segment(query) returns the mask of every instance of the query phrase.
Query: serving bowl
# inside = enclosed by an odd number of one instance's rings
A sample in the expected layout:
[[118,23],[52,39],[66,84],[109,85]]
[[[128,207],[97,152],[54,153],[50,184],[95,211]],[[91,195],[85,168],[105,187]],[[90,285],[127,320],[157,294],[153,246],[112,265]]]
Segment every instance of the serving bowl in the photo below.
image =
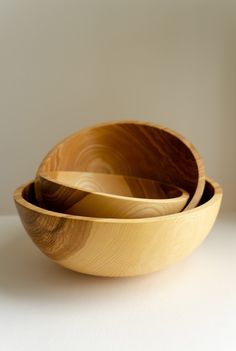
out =
[[205,174],[203,162],[197,151],[192,144],[179,134],[167,128],[146,122],[134,121],[122,121],[106,124],[102,124],[84,129],[70,136],[58,144],[49,152],[40,165],[37,171],[37,177],[41,172],[56,171],[81,171],[120,174],[124,175],[157,180],[163,183],[172,184],[185,190],[190,194],[190,198],[185,208],[187,210],[195,207],[198,203],[202,195],[205,183]]
[[153,217],[180,212],[185,206],[188,200],[189,196],[187,192],[171,185],[163,184],[157,181],[147,179],[111,174],[83,172],[49,171],[39,175],[38,180],[35,184],[36,193],[36,197],[41,207],[63,213],[93,217],[112,218],[142,218]]
[[114,219],[92,218],[63,214],[47,210],[39,207],[35,198],[34,182],[29,183],[18,188],[13,195],[23,225],[36,246],[46,255],[57,263],[75,271],[94,275],[120,277],[138,275],[160,270],[178,261],[189,254],[201,244],[208,234],[214,223],[221,204],[222,190],[218,184],[211,179],[207,179],[203,195],[199,204],[196,208],[175,214],[158,217],[141,219]]

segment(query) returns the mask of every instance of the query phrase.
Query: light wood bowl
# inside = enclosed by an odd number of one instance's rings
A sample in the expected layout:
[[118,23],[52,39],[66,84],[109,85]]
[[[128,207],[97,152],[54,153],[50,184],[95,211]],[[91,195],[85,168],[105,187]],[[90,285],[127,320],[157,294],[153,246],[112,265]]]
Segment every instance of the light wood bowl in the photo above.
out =
[[152,180],[111,174],[82,172],[50,171],[40,175],[35,185],[37,198],[41,207],[51,210],[63,213],[93,217],[112,218],[140,218],[155,217],[180,212],[185,206],[189,197],[188,193],[181,189]]
[[195,209],[161,217],[142,219],[102,219],[73,216],[45,210],[39,207],[35,198],[33,182],[18,188],[14,193],[14,197],[21,220],[26,230],[33,241],[43,253],[59,264],[78,272],[101,276],[112,276],[117,277],[138,275],[160,270],[188,255],[199,246],[208,234],[214,223],[220,207],[222,196],[222,191],[218,184],[208,178],[200,204]]
[[120,121],[107,124],[102,124],[84,129],[68,137],[53,148],[44,159],[38,169],[37,175],[43,172],[52,171],[82,171],[119,174],[157,180],[163,183],[173,184],[187,191],[190,195],[190,199],[185,209],[194,208],[198,203],[202,195],[205,183],[205,174],[203,162],[193,145],[180,135],[172,130],[160,126],[145,122],[127,121]]

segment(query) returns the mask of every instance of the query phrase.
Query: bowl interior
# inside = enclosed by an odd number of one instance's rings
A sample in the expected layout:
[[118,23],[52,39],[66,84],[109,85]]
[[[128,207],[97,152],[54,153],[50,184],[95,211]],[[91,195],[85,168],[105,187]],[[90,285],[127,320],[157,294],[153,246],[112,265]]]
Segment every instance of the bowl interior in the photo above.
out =
[[[128,197],[150,199],[169,199],[181,196],[183,192],[182,190],[172,185],[162,183],[154,180],[142,178],[121,175],[100,173],[64,171],[51,171],[42,173],[39,177],[41,184],[41,191],[44,191],[49,194],[52,194],[60,188],[60,186],[74,189],[80,191],[85,191],[93,193],[97,193],[116,195]],[[54,188],[54,184],[59,186],[55,187]]]
[[[35,192],[35,184],[36,183],[32,182],[26,185],[26,186],[22,188],[22,198],[29,203],[43,210],[40,206],[37,200]],[[205,204],[213,198],[215,194],[215,188],[213,184],[212,184],[210,180],[206,180],[205,185],[204,191],[200,201],[197,207],[199,207]],[[57,212],[52,210],[47,212],[51,213],[49,212],[54,212],[60,214],[60,213]],[[72,217],[69,215],[61,214],[65,216]],[[141,219],[137,221],[142,221],[142,219]],[[170,215],[168,216],[172,216],[174,215]],[[144,219],[147,220],[147,218]]]
[[187,209],[195,207],[198,203],[202,195],[205,183],[205,174],[203,162],[196,150],[185,138],[174,132],[166,128],[148,123],[144,122],[126,121],[96,126],[82,130],[66,139],[54,147],[48,154],[42,162],[38,170],[37,175],[45,171],[81,171],[118,174],[158,180],[164,183],[173,184],[187,191],[190,195],[190,199],[187,205]]

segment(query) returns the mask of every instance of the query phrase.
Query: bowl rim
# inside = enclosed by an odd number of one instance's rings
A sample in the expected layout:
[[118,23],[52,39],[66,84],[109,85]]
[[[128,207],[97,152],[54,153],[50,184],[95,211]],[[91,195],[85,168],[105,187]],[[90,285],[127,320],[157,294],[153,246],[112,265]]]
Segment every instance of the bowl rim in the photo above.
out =
[[201,174],[199,174],[199,178],[205,175],[205,171],[204,162],[198,158],[200,156],[199,153],[195,147],[188,139],[178,132],[162,125],[156,124],[156,123],[143,120],[130,119],[124,120],[115,120],[108,122],[102,122],[92,125],[84,127],[73,133],[65,137],[60,141],[53,146],[47,153],[42,160],[37,169],[37,174],[39,173],[41,168],[50,155],[54,151],[62,144],[63,144],[69,140],[74,138],[78,135],[88,132],[90,130],[99,128],[103,127],[112,126],[118,124],[133,124],[149,126],[155,128],[161,129],[174,136],[181,140],[191,151],[194,155],[197,164],[201,170]]
[[197,167],[198,176],[198,180],[196,186],[195,191],[191,196],[190,193],[188,198],[187,205],[185,205],[184,211],[188,209],[189,204],[193,203],[195,198],[197,194],[196,190],[198,189],[202,197],[203,191],[204,193],[205,184],[202,180],[206,180],[206,176],[205,167],[203,160],[201,156],[195,147],[188,139],[178,132],[167,127],[151,122],[143,120],[129,119],[125,120],[115,120],[108,122],[104,122],[96,123],[93,125],[87,126],[79,130],[64,138],[53,146],[47,153],[41,161],[37,169],[36,174],[36,178],[44,166],[44,165],[54,152],[59,149],[61,145],[62,145],[68,141],[77,137],[77,135],[83,134],[93,129],[104,127],[112,126],[118,124],[131,124],[147,126],[160,129],[166,132],[179,139],[191,152],[195,160]]
[[23,194],[24,189],[34,183],[34,181],[28,182],[18,187],[15,191],[13,195],[14,201],[19,205],[31,211],[44,215],[71,220],[89,222],[102,223],[133,224],[149,223],[158,222],[162,222],[166,220],[175,220],[177,217],[190,215],[203,210],[214,205],[217,202],[221,200],[223,194],[223,190],[217,182],[206,176],[206,181],[213,187],[214,193],[210,199],[204,203],[192,209],[173,214],[156,217],[140,218],[134,219],[104,218],[88,217],[84,216],[72,215],[47,210],[35,205],[24,199]]
[[[83,192],[89,195],[97,195],[105,198],[112,199],[122,200],[125,202],[137,202],[145,204],[145,203],[150,204],[164,204],[168,203],[168,204],[173,202],[178,203],[183,201],[187,202],[190,196],[187,191],[177,186],[170,184],[164,183],[160,181],[151,179],[132,176],[124,176],[128,178],[141,179],[151,181],[165,185],[173,188],[174,189],[179,191],[181,193],[177,196],[172,198],[157,199],[159,198],[144,198],[121,195],[113,194],[110,193],[93,191],[80,189],[79,187],[68,185],[62,181],[57,180],[53,179],[46,175],[46,171],[43,172],[40,172],[38,177],[40,183],[40,179],[46,180],[48,182],[68,188],[71,190],[75,190]],[[124,175],[118,174],[103,173],[97,172],[75,171],[47,171],[50,172],[57,172],[86,173],[90,173],[108,176],[112,175],[113,176],[121,177]]]

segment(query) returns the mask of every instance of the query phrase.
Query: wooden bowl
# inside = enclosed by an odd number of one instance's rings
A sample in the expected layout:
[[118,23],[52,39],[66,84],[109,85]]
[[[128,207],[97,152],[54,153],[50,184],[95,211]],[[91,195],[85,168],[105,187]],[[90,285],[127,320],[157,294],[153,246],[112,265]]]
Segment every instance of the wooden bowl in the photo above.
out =
[[205,183],[205,174],[203,162],[196,150],[186,139],[175,132],[169,129],[146,122],[123,121],[106,124],[99,125],[84,129],[68,137],[53,148],[44,159],[38,169],[37,175],[43,172],[52,171],[82,171],[119,174],[157,180],[163,183],[173,184],[187,191],[190,195],[190,199],[185,209],[194,208],[198,203],[202,195]]
[[110,174],[83,172],[50,171],[40,175],[35,185],[36,189],[37,198],[41,207],[51,210],[63,213],[93,217],[112,218],[142,218],[153,217],[180,212],[185,206],[189,197],[188,193],[180,189],[170,185],[166,185],[156,181],[133,177]]
[[161,217],[141,219],[112,219],[92,218],[69,215],[50,211],[38,207],[35,195],[33,182],[18,188],[14,193],[14,197],[21,220],[30,237],[42,252],[56,262],[66,267],[79,272],[101,276],[112,276],[117,277],[138,275],[160,270],[190,254],[195,248],[199,246],[208,234],[214,223],[220,207],[222,196],[222,191],[218,184],[208,178],[200,204],[195,209]]

